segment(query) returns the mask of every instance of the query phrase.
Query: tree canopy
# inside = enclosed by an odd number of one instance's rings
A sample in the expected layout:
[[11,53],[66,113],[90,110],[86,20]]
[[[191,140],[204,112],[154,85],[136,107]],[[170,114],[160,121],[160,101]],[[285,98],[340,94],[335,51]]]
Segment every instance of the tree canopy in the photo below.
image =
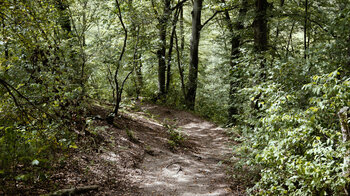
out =
[[233,156],[239,157],[239,161],[233,163],[239,171],[246,167],[250,168],[250,175],[258,176],[247,190],[252,195],[331,195],[348,194],[349,188],[349,136],[350,96],[350,6],[348,0],[298,0],[292,1],[274,0],[107,0],[1,0],[0,8],[0,178],[12,180],[18,178],[20,168],[52,160],[54,152],[77,148],[76,141],[83,135],[90,105],[96,100],[114,105],[106,119],[111,125],[118,116],[119,110],[131,100],[149,101],[191,111],[227,127],[238,144],[233,149]]

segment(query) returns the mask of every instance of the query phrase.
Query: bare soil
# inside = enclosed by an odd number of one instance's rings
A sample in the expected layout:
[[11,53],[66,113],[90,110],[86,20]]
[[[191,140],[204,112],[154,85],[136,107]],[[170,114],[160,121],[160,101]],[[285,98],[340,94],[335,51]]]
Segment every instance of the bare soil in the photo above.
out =
[[[179,195],[183,196],[198,195],[208,196],[225,195],[245,195],[244,186],[230,179],[228,173],[229,163],[232,152],[229,146],[234,144],[224,130],[216,125],[190,113],[153,104],[137,103],[133,107],[122,110],[120,116],[115,118],[114,125],[110,125],[104,120],[111,109],[103,105],[93,105],[90,110],[88,122],[82,133],[77,144],[78,148],[72,149],[65,155],[57,155],[58,162],[53,165],[48,175],[48,179],[43,182],[37,182],[30,186],[17,182],[14,189],[6,189],[0,190],[4,195],[37,195],[51,193],[57,190],[92,185],[98,185],[98,190],[87,192],[81,195],[146,195],[163,196]],[[185,136],[186,140],[176,147],[169,144],[170,135],[164,124],[170,124],[174,126]],[[12,190],[10,193],[5,190]]]
[[141,166],[142,172],[140,187],[143,195],[181,195],[185,196],[200,195],[207,196],[230,195],[244,195],[244,189],[238,185],[234,185],[227,174],[228,169],[226,163],[228,163],[232,154],[232,150],[229,146],[233,143],[226,134],[225,130],[208,121],[202,119],[190,113],[155,105],[146,105],[141,106],[141,111],[146,111],[151,114],[159,121],[175,124],[187,138],[192,147],[180,152],[178,151],[174,152],[160,145],[151,147],[156,151],[156,155],[146,155]]

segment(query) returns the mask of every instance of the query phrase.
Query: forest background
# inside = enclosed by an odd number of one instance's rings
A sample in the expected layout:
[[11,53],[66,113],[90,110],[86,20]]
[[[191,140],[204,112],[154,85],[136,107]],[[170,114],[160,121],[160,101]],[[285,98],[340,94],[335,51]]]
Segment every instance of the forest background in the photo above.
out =
[[76,148],[77,127],[87,123],[86,114],[92,100],[113,103],[114,109],[106,120],[110,122],[118,116],[119,108],[129,103],[131,99],[141,99],[194,111],[204,117],[229,127],[234,139],[241,144],[233,147],[233,155],[240,158],[235,164],[237,171],[245,169],[257,177],[248,192],[257,195],[306,195],[347,194],[349,181],[348,170],[348,140],[341,130],[348,130],[350,97],[350,5],[348,0],[291,0],[138,0],[43,0],[37,1],[1,0],[0,8],[0,175],[3,180],[29,180],[40,177],[38,169],[25,176],[19,172],[19,166],[30,168],[37,165],[42,166],[51,161],[52,151]]

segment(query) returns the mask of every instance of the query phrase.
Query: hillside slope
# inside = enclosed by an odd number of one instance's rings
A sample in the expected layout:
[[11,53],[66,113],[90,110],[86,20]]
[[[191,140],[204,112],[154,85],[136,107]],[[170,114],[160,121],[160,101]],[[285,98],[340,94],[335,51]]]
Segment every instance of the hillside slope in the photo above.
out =
[[232,153],[229,147],[231,142],[223,129],[190,113],[157,105],[137,103],[130,108],[123,109],[119,116],[115,118],[114,125],[110,125],[104,120],[111,109],[108,105],[93,104],[86,120],[86,125],[79,132],[77,147],[64,154],[60,153],[56,155],[58,160],[49,171],[47,181],[35,183],[30,186],[18,183],[14,189],[10,187],[3,189],[5,193],[15,194],[36,195],[52,193],[56,191],[75,187],[82,188],[93,185],[99,189],[83,191],[83,195],[204,195],[208,196],[215,195],[244,195],[244,186],[231,182],[228,177],[226,164]]

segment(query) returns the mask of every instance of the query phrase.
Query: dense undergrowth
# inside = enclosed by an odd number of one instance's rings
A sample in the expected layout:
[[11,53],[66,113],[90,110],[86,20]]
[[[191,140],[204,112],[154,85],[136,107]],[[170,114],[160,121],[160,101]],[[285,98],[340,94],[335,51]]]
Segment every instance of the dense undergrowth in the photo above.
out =
[[[250,189],[250,193],[260,195],[311,195],[342,194],[349,179],[343,175],[344,165],[344,157],[347,153],[347,144],[343,143],[339,120],[336,113],[343,107],[350,104],[350,78],[338,79],[339,71],[337,70],[331,73],[313,77],[310,83],[305,85],[298,91],[294,93],[286,92],[278,85],[271,85],[261,86],[260,90],[267,96],[263,100],[259,118],[251,117],[247,123],[251,126],[238,126],[233,129],[245,136],[240,138],[243,143],[235,151],[243,157],[242,161],[251,166],[261,168],[260,177],[254,187]],[[305,103],[301,105],[302,99],[307,99]]]

